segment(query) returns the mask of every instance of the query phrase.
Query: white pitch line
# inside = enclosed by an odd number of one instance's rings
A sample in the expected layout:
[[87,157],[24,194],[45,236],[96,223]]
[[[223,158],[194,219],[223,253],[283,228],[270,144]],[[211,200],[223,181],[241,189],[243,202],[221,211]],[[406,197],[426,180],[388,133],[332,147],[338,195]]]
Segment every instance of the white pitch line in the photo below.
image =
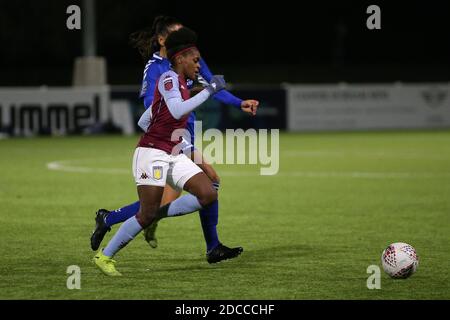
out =
[[424,159],[429,160],[446,160],[450,161],[450,157],[446,156],[439,155],[426,153],[408,152],[409,151],[398,153],[399,152],[381,151],[373,151],[375,152],[360,150],[362,151],[321,151],[299,150],[288,150],[280,152],[282,156],[291,157],[325,157],[323,158],[336,157],[340,158],[343,157],[370,157],[377,158],[388,158],[405,159],[412,160],[416,159],[420,160]]
[[[295,177],[318,178],[351,178],[374,179],[410,179],[433,178],[450,178],[450,172],[437,172],[433,173],[429,172],[420,173],[414,172],[369,172],[351,171],[347,172],[343,171],[289,171],[281,172],[275,175],[267,176],[261,176],[258,171],[223,171],[219,173],[222,176],[250,176],[255,177],[259,176],[264,177]],[[82,173],[113,174],[127,174],[132,175],[131,170],[118,168],[94,168],[86,166],[81,166],[70,164],[74,161],[66,160],[64,161],[55,161],[47,163],[47,168],[51,170],[67,172]]]
[[71,161],[55,161],[53,162],[47,163],[47,168],[50,170],[69,172],[84,173],[90,173],[113,174],[132,174],[131,169],[127,170],[118,168],[94,168],[82,166],[75,166],[70,164]]

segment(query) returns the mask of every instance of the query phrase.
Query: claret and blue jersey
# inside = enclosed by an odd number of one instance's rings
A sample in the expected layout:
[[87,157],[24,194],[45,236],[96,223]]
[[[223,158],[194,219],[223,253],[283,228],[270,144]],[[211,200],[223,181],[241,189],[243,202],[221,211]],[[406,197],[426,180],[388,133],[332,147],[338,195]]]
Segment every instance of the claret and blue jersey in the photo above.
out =
[[[171,70],[171,65],[168,59],[161,57],[158,53],[154,53],[151,59],[147,63],[145,67],[141,91],[140,92],[140,98],[142,98],[146,109],[151,106],[154,96],[155,88],[159,77],[165,72]],[[222,90],[213,96],[214,99],[222,103],[240,108],[242,100],[236,97],[226,90]],[[200,83],[203,78],[209,83],[213,75],[203,59],[200,59]],[[195,112],[191,112],[187,124],[187,128],[191,135],[191,143],[194,144],[195,133],[194,132],[194,124],[196,119]],[[193,84],[193,80],[187,82],[189,90]]]

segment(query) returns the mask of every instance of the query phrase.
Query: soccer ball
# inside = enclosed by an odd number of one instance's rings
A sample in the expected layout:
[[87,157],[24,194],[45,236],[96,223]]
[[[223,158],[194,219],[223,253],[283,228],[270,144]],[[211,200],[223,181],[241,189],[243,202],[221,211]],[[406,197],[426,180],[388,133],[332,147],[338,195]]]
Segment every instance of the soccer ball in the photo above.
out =
[[407,278],[416,272],[419,263],[419,259],[414,248],[411,245],[404,243],[399,242],[390,244],[383,252],[381,258],[382,265],[384,270],[387,274],[393,278]]

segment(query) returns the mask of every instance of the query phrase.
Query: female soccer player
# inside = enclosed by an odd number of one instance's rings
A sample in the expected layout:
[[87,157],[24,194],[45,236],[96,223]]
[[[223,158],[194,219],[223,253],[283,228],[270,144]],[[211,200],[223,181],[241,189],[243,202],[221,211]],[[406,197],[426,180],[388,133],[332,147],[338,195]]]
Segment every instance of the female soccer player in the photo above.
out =
[[[138,122],[145,132],[148,128],[151,116],[149,107],[153,101],[155,88],[157,80],[163,72],[170,70],[170,62],[167,58],[167,50],[165,43],[167,36],[172,32],[180,29],[183,25],[173,17],[160,16],[155,19],[151,32],[135,32],[131,37],[133,45],[137,48],[147,63],[144,70],[144,77],[140,96],[143,100],[146,111]],[[218,262],[230,256],[230,249],[220,244],[217,233],[218,215],[218,200],[211,205],[200,210],[200,218],[207,249],[207,260],[211,263]],[[97,250],[104,236],[111,226],[124,221],[133,216],[138,212],[140,205],[139,201],[114,211],[108,211],[100,208],[96,215],[96,226],[91,238],[91,246],[93,250]],[[191,159],[203,159],[198,164],[211,180],[218,191],[220,179],[213,167],[206,162],[198,151],[194,149],[194,131],[195,113],[191,112],[187,125],[191,140],[184,144],[183,152],[188,153],[193,150],[190,154]],[[212,97],[223,103],[239,107],[245,112],[255,115],[259,102],[255,100],[242,100],[223,89]],[[178,198],[181,192],[166,185],[161,204],[164,205]],[[154,249],[157,245],[155,234],[157,221],[144,230],[145,239]],[[200,59],[200,81],[206,80],[206,84],[213,77],[203,59]],[[189,80],[187,85],[191,88],[193,80]]]
[[[190,159],[185,154],[173,152],[182,138],[177,141],[172,141],[172,133],[176,130],[185,129],[188,121],[189,113],[199,106],[211,96],[225,88],[225,83],[222,76],[213,76],[207,87],[190,99],[190,93],[187,86],[186,79],[195,79],[200,69],[200,54],[196,46],[196,35],[192,30],[183,27],[169,35],[166,41],[167,55],[172,65],[172,70],[163,73],[159,78],[151,108],[152,115],[149,128],[141,138],[135,151],[132,164],[134,178],[136,182],[140,205],[139,212],[125,221],[105,248],[101,250],[94,256],[93,261],[106,275],[113,276],[121,275],[115,268],[115,262],[112,258],[121,249],[125,246],[141,231],[153,223],[156,219],[171,216],[176,216],[196,211],[209,206],[217,200],[217,192],[214,188],[209,177]],[[166,182],[176,189],[183,189],[189,193],[164,206],[160,206]],[[241,247],[230,249],[235,257],[243,251]]]

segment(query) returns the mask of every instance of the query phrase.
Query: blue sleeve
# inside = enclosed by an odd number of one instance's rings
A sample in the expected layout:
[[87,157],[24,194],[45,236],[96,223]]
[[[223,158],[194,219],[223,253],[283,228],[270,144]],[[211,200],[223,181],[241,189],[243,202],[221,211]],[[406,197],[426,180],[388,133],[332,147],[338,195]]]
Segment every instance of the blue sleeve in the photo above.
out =
[[[228,105],[232,105],[240,109],[242,101],[243,100],[235,96],[228,91],[224,90],[219,91],[221,92],[216,93],[213,97],[214,99],[219,101],[220,102]],[[200,75],[209,83],[212,77],[212,74],[208,67],[203,59],[200,59]]]
[[151,106],[152,100],[153,102],[154,92],[156,87],[157,81],[160,77],[161,73],[156,63],[147,64],[147,65],[144,71],[144,78],[140,95],[140,98],[143,98],[144,102],[145,109]]
[[146,95],[148,96],[144,96],[144,105],[145,109],[147,109],[151,106],[153,99],[153,95]]

